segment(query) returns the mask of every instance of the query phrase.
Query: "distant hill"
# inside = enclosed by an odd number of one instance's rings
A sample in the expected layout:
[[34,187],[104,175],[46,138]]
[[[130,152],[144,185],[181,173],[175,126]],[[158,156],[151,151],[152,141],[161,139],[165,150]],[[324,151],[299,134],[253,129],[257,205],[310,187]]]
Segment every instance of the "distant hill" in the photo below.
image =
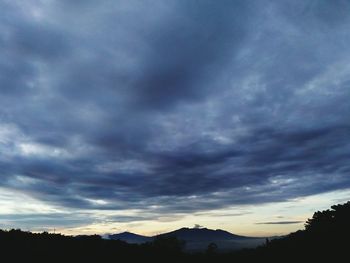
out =
[[210,243],[215,243],[220,251],[236,250],[244,248],[253,248],[263,244],[265,242],[265,238],[258,238],[236,235],[226,231],[218,229],[216,230],[204,228],[182,228],[177,230],[159,235],[159,237],[168,237],[173,236],[180,240],[182,240],[186,242],[185,250],[190,251],[203,251],[207,249]]
[[152,241],[153,239],[153,237],[149,237],[132,233],[130,232],[122,232],[124,233],[114,234],[108,235],[109,239],[115,240],[119,240],[127,242],[131,244],[139,244]]
[[182,228],[177,230],[159,235],[160,236],[174,236],[178,238],[179,239],[187,241],[206,241],[213,242],[216,240],[229,240],[248,239],[249,237],[242,236],[236,235],[226,231],[222,230],[219,229],[215,230],[204,228]]
[[149,237],[136,234],[128,232],[124,232],[119,234],[108,235],[110,239],[124,241],[131,244],[139,244],[152,241],[156,238],[176,237],[177,239],[182,240],[186,242],[185,248],[190,251],[205,250],[210,243],[216,243],[220,250],[235,250],[243,248],[250,248],[255,247],[264,243],[266,238],[258,238],[236,235],[226,231],[218,229],[216,230],[204,228],[181,228],[176,230],[155,236]]

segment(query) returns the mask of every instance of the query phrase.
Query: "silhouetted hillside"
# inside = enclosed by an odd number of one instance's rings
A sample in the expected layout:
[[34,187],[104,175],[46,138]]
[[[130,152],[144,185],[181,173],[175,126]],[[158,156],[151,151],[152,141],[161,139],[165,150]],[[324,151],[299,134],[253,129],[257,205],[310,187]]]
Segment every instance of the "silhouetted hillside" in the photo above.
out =
[[[38,234],[16,230],[0,231],[1,262],[91,262],[303,262],[307,261],[314,262],[347,262],[349,255],[348,251],[350,231],[350,202],[345,204],[332,206],[329,210],[314,213],[313,217],[306,222],[305,229],[292,233],[285,237],[269,241],[264,245],[254,249],[247,249],[235,252],[225,253],[218,253],[216,244],[211,243],[205,253],[185,253],[183,249],[185,244],[174,235],[160,235],[151,242],[143,244],[130,244],[117,240],[104,240],[99,235],[74,237],[57,234],[42,233]],[[203,239],[207,240],[211,236],[229,237],[230,233],[223,231],[218,231],[203,229],[199,232],[191,229],[181,229],[173,232],[188,238],[191,233],[201,233]]]
[[247,237],[236,235],[220,229],[215,230],[204,228],[183,228],[170,232],[159,235],[162,236],[175,236],[179,239],[185,240],[188,241],[209,241],[222,240],[241,239],[245,239],[249,237]]
[[129,232],[122,232],[124,233],[112,234],[107,237],[112,240],[119,240],[124,241],[131,244],[139,244],[152,241],[155,238],[136,234]]
[[229,232],[219,229],[215,230],[204,228],[182,228],[177,230],[159,235],[159,236],[164,237],[168,237],[173,236],[180,240],[186,241],[186,247],[185,247],[187,251],[205,251],[211,243],[216,243],[218,251],[223,251],[236,250],[244,248],[251,248],[256,247],[262,244],[265,240],[265,238],[258,238],[242,236],[233,234]]
[[256,247],[263,244],[266,238],[258,238],[242,236],[233,234],[229,232],[219,229],[215,230],[204,228],[182,228],[177,230],[150,237],[140,235],[128,232],[125,232],[117,234],[109,235],[109,239],[124,241],[131,244],[139,244],[147,242],[151,242],[157,238],[162,238],[175,237],[179,240],[184,242],[184,249],[187,251],[205,251],[210,243],[216,243],[218,247],[218,250],[223,251],[236,250],[244,248],[251,248]]

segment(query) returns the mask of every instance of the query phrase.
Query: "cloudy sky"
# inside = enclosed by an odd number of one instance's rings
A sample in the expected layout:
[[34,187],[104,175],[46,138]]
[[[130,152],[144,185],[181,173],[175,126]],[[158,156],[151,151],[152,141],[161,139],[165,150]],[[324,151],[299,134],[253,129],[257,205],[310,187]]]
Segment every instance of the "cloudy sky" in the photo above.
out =
[[57,229],[65,233],[103,233],[127,230],[148,234],[199,224],[214,228],[223,228],[236,233],[257,235],[283,233],[300,228],[313,211],[350,198],[350,2],[339,0],[280,1],[134,0],[69,1],[63,0],[0,0],[0,228],[17,227],[30,230]]

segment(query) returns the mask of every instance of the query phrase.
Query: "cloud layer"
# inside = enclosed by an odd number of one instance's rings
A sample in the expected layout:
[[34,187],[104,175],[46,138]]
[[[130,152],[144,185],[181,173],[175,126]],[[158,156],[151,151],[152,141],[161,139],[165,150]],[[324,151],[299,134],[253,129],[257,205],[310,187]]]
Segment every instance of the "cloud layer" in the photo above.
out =
[[3,1],[0,5],[0,139],[0,187],[18,191],[57,206],[76,209],[123,210],[134,209],[155,215],[211,210],[227,206],[281,201],[350,187],[350,102],[349,31],[350,6],[347,1],[294,1],[290,3],[249,1],[129,1],[32,1]]

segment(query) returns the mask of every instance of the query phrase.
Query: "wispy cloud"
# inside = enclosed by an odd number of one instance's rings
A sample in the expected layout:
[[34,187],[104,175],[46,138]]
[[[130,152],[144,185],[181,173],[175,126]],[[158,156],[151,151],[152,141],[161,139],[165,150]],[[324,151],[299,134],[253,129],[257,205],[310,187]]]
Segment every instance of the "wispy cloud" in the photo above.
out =
[[255,224],[270,225],[278,225],[293,224],[299,224],[305,222],[303,221],[272,221],[268,222],[259,222]]

